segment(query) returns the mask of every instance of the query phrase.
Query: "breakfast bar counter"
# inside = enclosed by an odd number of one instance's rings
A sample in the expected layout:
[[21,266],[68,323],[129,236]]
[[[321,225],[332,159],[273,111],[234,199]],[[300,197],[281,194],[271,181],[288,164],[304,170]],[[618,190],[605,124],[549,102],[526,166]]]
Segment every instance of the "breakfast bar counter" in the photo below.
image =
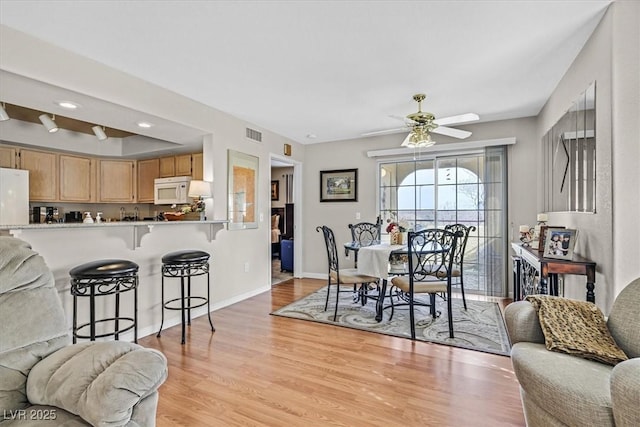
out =
[[[211,257],[211,269],[212,311],[229,303],[218,279],[222,261],[218,257],[221,233],[218,232],[226,228],[227,220],[206,221],[129,221],[94,223],[61,223],[18,225],[0,225],[0,235],[10,235],[25,241],[43,257],[54,277],[55,285],[63,305],[70,331],[73,323],[73,300],[71,292],[70,271],[80,265],[98,260],[120,259],[135,263],[139,266],[138,301],[138,338],[158,332],[162,310],[161,281],[162,257],[168,253],[180,250],[195,250],[207,252]],[[108,298],[96,305],[96,318],[111,317],[114,310],[113,302]],[[165,318],[164,327],[180,324],[180,313],[172,313]],[[165,293],[166,299],[177,298],[180,294],[179,286],[168,286]],[[206,280],[196,276],[192,281],[194,292],[206,286]],[[206,314],[207,306],[192,310],[192,318]],[[131,309],[132,302],[127,299],[122,301],[123,313]],[[88,318],[87,307],[79,307],[79,318]],[[134,339],[133,332],[121,334],[120,339],[130,341]]]

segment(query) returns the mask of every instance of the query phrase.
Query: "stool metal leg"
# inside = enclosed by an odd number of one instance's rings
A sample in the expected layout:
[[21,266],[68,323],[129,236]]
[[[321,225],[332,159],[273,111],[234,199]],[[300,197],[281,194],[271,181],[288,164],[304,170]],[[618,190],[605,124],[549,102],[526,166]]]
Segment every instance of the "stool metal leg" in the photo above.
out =
[[138,305],[138,295],[137,291],[138,287],[138,278],[136,275],[135,279],[134,298],[134,343],[138,343],[137,328],[137,319],[138,313],[137,309]]
[[161,336],[161,332],[163,327],[164,319],[164,312],[165,308],[164,306],[165,302],[164,291],[164,281],[165,277],[164,275],[165,271],[164,270],[164,266],[162,267],[161,288],[161,323],[160,328],[156,336],[159,338]]
[[182,275],[181,280],[181,308],[182,324],[181,322],[182,330],[182,339],[181,344],[185,344],[185,326],[186,328],[185,321],[186,321],[185,317],[186,313],[185,304],[185,287],[184,278]]
[[119,283],[116,284],[115,293],[115,304],[114,333],[114,338],[117,342],[119,339],[119,327],[120,305],[120,294]]
[[210,278],[208,270],[207,273],[207,314],[211,329],[213,333],[215,330],[211,317],[210,302]]
[[90,341],[95,341],[96,330],[95,319],[95,286],[91,285],[90,288]]
[[73,338],[73,343],[74,345],[77,341],[77,296],[74,292],[73,299]]
[[[188,307],[188,313],[187,311],[188,317],[188,325],[191,326],[191,270],[190,268],[186,270],[187,272],[187,277],[188,289],[187,293]],[[183,269],[183,273],[184,275],[184,271]]]

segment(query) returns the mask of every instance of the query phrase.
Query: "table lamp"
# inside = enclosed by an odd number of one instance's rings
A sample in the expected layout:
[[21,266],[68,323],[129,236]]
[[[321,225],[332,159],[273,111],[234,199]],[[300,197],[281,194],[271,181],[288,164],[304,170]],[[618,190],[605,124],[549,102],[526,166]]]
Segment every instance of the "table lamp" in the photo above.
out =
[[206,219],[205,213],[205,209],[204,198],[208,198],[212,197],[211,186],[211,182],[200,180],[191,180],[189,186],[188,192],[188,196],[193,198],[197,198],[196,207],[196,211],[200,213],[200,220],[203,221]]

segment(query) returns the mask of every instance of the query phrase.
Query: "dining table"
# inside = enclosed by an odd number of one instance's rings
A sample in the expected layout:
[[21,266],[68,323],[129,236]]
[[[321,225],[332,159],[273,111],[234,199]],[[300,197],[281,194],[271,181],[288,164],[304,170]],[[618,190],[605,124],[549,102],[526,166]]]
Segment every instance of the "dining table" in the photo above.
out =
[[[347,257],[351,251],[358,254],[356,267],[358,274],[366,275],[381,278],[381,287],[379,296],[376,301],[376,313],[375,320],[378,322],[382,321],[384,306],[384,298],[386,297],[388,281],[389,277],[408,274],[408,262],[397,262],[393,263],[390,261],[405,258],[409,255],[409,249],[407,245],[400,245],[396,244],[382,243],[375,241],[364,244],[352,241],[344,244],[345,252]],[[445,252],[448,249],[442,245],[436,243],[425,246],[418,252],[421,254],[429,254]]]

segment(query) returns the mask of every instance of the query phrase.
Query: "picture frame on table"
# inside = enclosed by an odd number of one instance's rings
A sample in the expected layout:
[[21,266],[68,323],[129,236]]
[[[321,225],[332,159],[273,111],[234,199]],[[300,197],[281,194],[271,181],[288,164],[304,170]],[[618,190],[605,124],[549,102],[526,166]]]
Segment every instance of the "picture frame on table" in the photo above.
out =
[[277,180],[272,180],[271,183],[271,201],[275,201],[279,200],[279,181]]
[[566,227],[562,226],[554,226],[542,225],[539,229],[538,240],[538,244],[537,248],[539,253],[543,254],[545,246],[546,240],[546,230],[550,228],[554,228],[563,229]]
[[570,260],[573,258],[574,249],[577,238],[577,230],[573,229],[559,228],[554,228],[548,227],[545,232],[544,247],[544,252],[543,256],[546,258],[550,258]]
[[341,170],[332,170],[320,171],[320,202],[357,202],[358,169],[343,169]]

